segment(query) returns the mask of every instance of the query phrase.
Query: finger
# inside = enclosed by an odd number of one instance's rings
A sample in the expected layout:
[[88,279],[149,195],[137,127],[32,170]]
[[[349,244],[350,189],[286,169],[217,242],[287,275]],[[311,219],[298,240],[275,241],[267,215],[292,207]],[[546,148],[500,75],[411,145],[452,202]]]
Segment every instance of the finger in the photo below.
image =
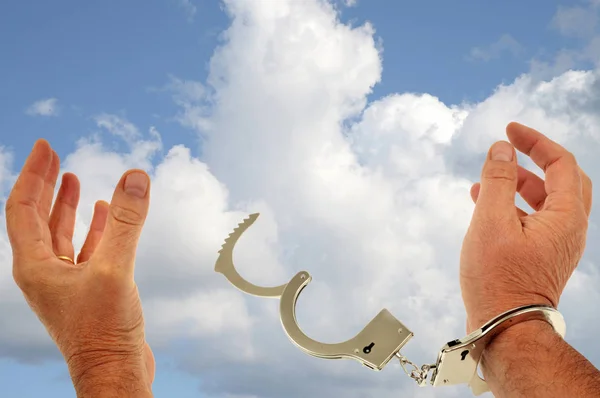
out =
[[481,216],[486,219],[507,220],[518,220],[515,216],[515,198],[517,186],[517,167],[516,158],[513,147],[507,142],[501,141],[494,144],[489,150],[487,159],[483,167],[479,192],[474,215],[477,217]]
[[573,210],[573,199],[583,202],[582,184],[578,166],[575,157],[563,147],[535,130],[517,123],[510,123],[507,127],[507,136],[516,149],[529,156],[545,173],[545,189],[547,196],[544,205],[544,209],[555,210]]
[[[479,197],[480,187],[480,183],[476,183],[471,187],[470,194],[472,199],[475,204],[477,203],[478,195]],[[518,217],[526,217],[528,214],[517,206],[515,206],[516,212]]]
[[86,239],[78,256],[77,263],[81,263],[86,262],[90,259],[102,237],[105,228],[109,210],[109,204],[104,201],[98,201],[95,205],[92,219]]
[[38,140],[34,145],[6,202],[6,213],[7,231],[14,254],[33,254],[34,249],[44,244],[44,230],[38,211],[45,184],[45,179],[52,161],[52,150],[48,142],[44,140]]
[[74,259],[73,237],[75,226],[77,208],[80,196],[80,184],[78,179],[73,173],[64,173],[61,184],[49,221],[49,227],[52,239],[52,245],[54,253],[58,256],[67,256]]
[[50,165],[44,179],[44,186],[40,201],[39,213],[41,218],[46,222],[49,220],[56,184],[60,169],[60,161],[59,157],[55,151],[52,151],[52,159]]
[[149,195],[150,181],[148,175],[140,170],[133,170],[124,174],[116,188],[110,206],[105,230],[96,250],[92,257],[91,262],[97,263],[108,271],[121,272],[133,278],[133,271],[137,246],[149,207]]
[[544,205],[547,195],[545,189],[544,180],[532,172],[518,165],[518,179],[517,190],[523,199],[527,202],[529,206],[536,211],[540,211]]

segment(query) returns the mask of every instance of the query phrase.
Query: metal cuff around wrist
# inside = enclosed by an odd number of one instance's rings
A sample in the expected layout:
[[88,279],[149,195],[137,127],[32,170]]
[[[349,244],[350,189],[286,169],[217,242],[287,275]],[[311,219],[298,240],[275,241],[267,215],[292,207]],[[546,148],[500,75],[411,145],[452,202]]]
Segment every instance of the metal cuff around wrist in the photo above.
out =
[[258,213],[252,214],[238,225],[224,242],[215,265],[215,271],[223,274],[235,287],[244,292],[255,296],[280,299],[279,307],[281,323],[285,332],[294,344],[309,355],[325,359],[353,359],[373,370],[380,370],[394,358],[398,358],[404,371],[421,386],[426,386],[428,380],[434,387],[462,384],[468,384],[475,396],[489,391],[487,383],[478,374],[478,369],[484,349],[495,336],[513,325],[535,319],[543,320],[549,323],[560,336],[564,337],[566,330],[564,319],[557,310],[546,305],[530,305],[517,308],[504,312],[463,338],[452,340],[439,350],[436,363],[417,366],[399,352],[414,335],[403,323],[397,320],[386,308],[379,312],[364,329],[351,339],[340,343],[332,344],[321,343],[307,336],[297,324],[295,309],[297,300],[300,294],[312,279],[307,271],[298,272],[288,283],[274,287],[261,287],[247,281],[236,271],[233,261],[233,248],[244,231],[254,223],[258,217]]

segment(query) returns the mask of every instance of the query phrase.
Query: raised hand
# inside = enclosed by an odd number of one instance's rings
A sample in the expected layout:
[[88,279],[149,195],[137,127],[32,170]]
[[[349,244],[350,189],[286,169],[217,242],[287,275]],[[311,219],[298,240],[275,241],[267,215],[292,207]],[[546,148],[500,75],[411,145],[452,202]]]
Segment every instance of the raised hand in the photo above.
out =
[[[506,129],[509,142],[495,143],[490,150],[482,172],[481,182],[474,185],[471,190],[472,199],[476,202],[476,208],[462,248],[460,271],[461,289],[467,312],[467,328],[469,333],[506,310],[523,305],[536,304],[548,304],[556,307],[565,286],[580,260],[585,246],[588,223],[592,200],[592,186],[589,178],[578,165],[574,156],[561,146],[533,129],[512,122]],[[515,148],[530,157],[545,173],[545,181],[517,164]],[[517,191],[536,212],[529,214],[515,207],[515,195]]]
[[72,240],[80,191],[79,181],[74,174],[65,173],[56,200],[53,205],[54,191],[60,168],[59,158],[46,141],[40,139],[35,144],[6,202],[7,229],[13,252],[13,274],[27,301],[44,325],[66,360],[78,396],[109,397],[152,397],[151,385],[154,378],[155,366],[153,354],[145,339],[142,308],[134,278],[134,267],[137,245],[149,206],[150,180],[142,170],[131,170],[125,173],[117,185],[110,205],[102,200],[96,203],[92,222],[86,240],[76,260]]

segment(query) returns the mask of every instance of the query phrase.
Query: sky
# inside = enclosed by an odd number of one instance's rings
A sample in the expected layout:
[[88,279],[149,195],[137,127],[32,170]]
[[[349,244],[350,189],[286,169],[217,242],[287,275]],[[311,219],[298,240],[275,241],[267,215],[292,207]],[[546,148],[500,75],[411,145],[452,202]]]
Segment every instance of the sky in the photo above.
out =
[[[508,0],[501,2],[422,0],[414,3],[377,0],[134,0],[123,2],[59,0],[51,2],[20,0],[0,3],[0,202],[4,200],[36,138],[46,138],[62,158],[62,171],[76,172],[83,186],[74,243],[81,247],[96,199],[108,200],[121,174],[130,168],[144,168],[152,177],[151,209],[139,247],[136,274],[144,306],[148,338],[157,358],[156,397],[250,398],[301,397],[468,397],[468,387],[418,388],[394,362],[381,372],[372,372],[352,361],[326,361],[305,355],[286,339],[278,318],[276,301],[244,296],[212,270],[220,245],[229,232],[250,213],[262,214],[236,246],[237,270],[251,282],[265,286],[285,283],[301,269],[310,272],[314,278],[298,303],[298,322],[307,334],[322,342],[344,341],[363,328],[380,309],[387,308],[416,334],[402,352],[416,362],[431,363],[444,343],[464,335],[465,316],[458,283],[458,252],[473,209],[469,194],[490,144],[505,138],[504,129],[510,120],[529,124],[569,148],[594,181],[600,176],[600,1]],[[2,397],[75,397],[62,359],[12,280],[10,247],[5,231],[0,229],[0,386]],[[600,301],[599,217],[593,210],[586,253],[558,305],[567,322],[567,341],[600,367],[600,349],[596,341],[600,320],[592,303]]]

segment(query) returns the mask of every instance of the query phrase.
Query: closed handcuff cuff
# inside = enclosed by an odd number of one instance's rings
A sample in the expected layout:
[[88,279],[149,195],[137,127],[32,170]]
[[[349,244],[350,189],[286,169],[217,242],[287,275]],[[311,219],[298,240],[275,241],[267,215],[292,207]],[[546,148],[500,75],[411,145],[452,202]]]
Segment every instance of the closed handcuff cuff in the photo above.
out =
[[299,272],[286,284],[274,287],[261,287],[244,280],[236,270],[233,261],[233,248],[243,232],[255,222],[260,214],[256,213],[244,219],[225,241],[215,265],[215,271],[222,274],[238,289],[248,294],[261,297],[280,299],[280,318],[284,331],[293,343],[307,354],[324,359],[354,359],[370,369],[379,371],[395,357],[399,359],[400,363],[406,374],[417,382],[419,386],[426,386],[428,377],[431,371],[430,384],[436,387],[463,384],[467,383],[475,396],[480,395],[490,390],[486,382],[478,375],[478,368],[482,354],[487,344],[497,335],[512,325],[529,320],[544,320],[551,324],[556,332],[564,338],[566,331],[566,327],[563,316],[554,308],[544,305],[532,305],[515,308],[499,315],[465,337],[448,342],[440,350],[435,364],[426,364],[418,367],[399,352],[413,336],[412,332],[386,309],[381,310],[368,324],[364,329],[351,339],[341,343],[331,344],[318,342],[307,336],[297,324],[295,309],[297,300],[301,292],[311,281],[311,275],[305,271]]

